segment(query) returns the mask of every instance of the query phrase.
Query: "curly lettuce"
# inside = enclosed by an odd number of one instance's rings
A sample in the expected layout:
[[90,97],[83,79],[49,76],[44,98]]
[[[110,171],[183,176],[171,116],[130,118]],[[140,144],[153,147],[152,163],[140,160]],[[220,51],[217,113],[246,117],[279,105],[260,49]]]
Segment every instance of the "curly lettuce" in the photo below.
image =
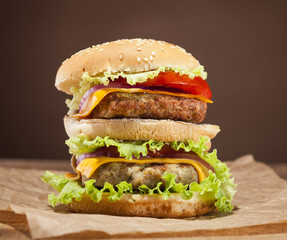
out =
[[[182,199],[187,200],[192,198],[194,192],[198,192],[204,201],[213,201],[219,212],[225,213],[233,211],[233,207],[231,203],[233,197],[236,191],[236,186],[227,166],[217,158],[216,150],[210,153],[206,152],[206,142],[210,140],[206,137],[201,137],[199,141],[195,142],[191,140],[187,142],[179,142],[175,141],[171,143],[166,143],[153,141],[143,142],[134,142],[135,148],[132,142],[120,142],[107,138],[99,138],[94,140],[90,140],[82,135],[79,139],[70,139],[69,145],[73,151],[77,152],[89,150],[93,151],[100,146],[109,146],[107,145],[117,146],[124,156],[130,159],[131,156],[139,156],[139,154],[145,154],[148,148],[160,150],[163,145],[168,144],[175,150],[183,149],[187,152],[193,151],[212,166],[216,172],[209,171],[209,176],[200,183],[195,182],[185,185],[175,182],[176,175],[167,172],[162,176],[165,180],[164,189],[162,182],[158,183],[156,187],[151,189],[145,185],[140,186],[137,191],[133,191],[130,183],[122,182],[115,186],[106,182],[102,190],[94,187],[95,180],[90,180],[81,185],[81,183],[67,179],[63,176],[59,176],[48,172],[42,176],[43,180],[59,192],[57,196],[51,193],[48,198],[49,203],[54,207],[57,203],[68,204],[74,199],[79,202],[84,194],[88,194],[94,202],[99,202],[102,198],[102,194],[109,194],[108,200],[113,201],[120,200],[124,193],[135,194],[148,194],[150,195],[157,194],[161,195],[164,199],[168,199],[171,193],[178,193]],[[83,144],[83,148],[78,144]]]
[[66,139],[66,143],[69,147],[69,152],[74,155],[78,156],[85,153],[90,153],[95,151],[101,147],[108,147],[113,146],[117,147],[120,157],[124,157],[130,160],[134,158],[138,158],[142,156],[147,156],[148,150],[152,151],[159,150],[168,143],[153,141],[154,140],[144,141],[122,141],[122,142],[106,137],[105,138],[97,137],[91,141],[86,135],[82,134],[75,137],[72,137],[67,140]]
[[204,71],[204,68],[201,64],[200,66],[192,70],[176,68],[173,68],[162,66],[154,70],[150,71],[135,73],[118,72],[114,73],[109,71],[99,74],[95,76],[90,76],[87,72],[83,72],[82,79],[79,84],[79,87],[71,87],[70,91],[72,92],[73,96],[73,100],[67,99],[66,103],[69,108],[71,113],[74,111],[79,109],[79,105],[82,98],[86,91],[87,91],[92,87],[98,84],[102,84],[106,86],[108,85],[110,81],[113,81],[118,78],[122,77],[126,79],[128,84],[133,85],[147,81],[147,79],[151,79],[159,75],[160,72],[173,71],[181,75],[188,75],[192,80],[196,77],[200,77],[205,80],[207,77],[207,72]]
[[47,171],[42,177],[41,175],[42,180],[59,192],[59,193],[56,197],[54,193],[53,193],[48,196],[48,201],[50,205],[54,207],[57,203],[66,204],[71,203],[74,198],[76,201],[80,201],[82,199],[82,195],[85,193],[85,189],[83,188],[81,183],[77,181],[73,181],[65,178],[65,177],[61,175],[57,175]]
[[[115,186],[107,182],[104,184],[103,188],[99,189],[94,186],[95,180],[90,180],[86,181],[83,185],[79,182],[73,180],[67,179],[62,175],[57,175],[48,171],[40,178],[45,182],[55,188],[59,193],[57,196],[53,193],[48,196],[48,201],[50,205],[54,207],[57,203],[66,204],[70,204],[74,199],[79,202],[82,198],[84,193],[90,196],[90,197],[94,202],[98,202],[102,200],[103,194],[108,194],[109,201],[113,202],[121,199],[124,193],[133,194],[147,194],[152,195],[156,194],[162,196],[165,200],[169,199],[171,193],[179,193],[181,197],[185,200],[190,200],[193,196],[193,191],[189,189],[189,185],[184,185],[181,183],[175,183],[176,175],[166,172],[163,175],[163,179],[165,179],[165,183],[162,189],[163,182],[159,182],[156,187],[150,188],[145,185],[141,185],[136,191],[132,189],[132,185],[125,181],[121,182]],[[204,192],[203,195],[203,199],[209,201],[214,201],[214,199],[204,197]]]
[[156,151],[160,151],[164,145],[170,145],[173,149],[177,151],[181,148],[188,152],[192,151],[194,152],[198,151],[199,152],[203,151],[204,152],[207,148],[206,143],[211,140],[206,137],[201,137],[199,141],[195,143],[194,141],[190,140],[186,143],[178,141],[175,141],[170,143],[158,141],[151,140],[147,141],[120,141],[111,139],[107,136],[104,138],[98,136],[94,139],[90,139],[85,134],[81,134],[74,137],[69,138],[65,143],[69,146],[69,152],[77,156],[87,153],[95,152],[98,148],[103,147],[108,147],[113,146],[117,147],[120,156],[130,160],[134,158],[139,158],[142,156],[147,156],[148,150],[153,152]]

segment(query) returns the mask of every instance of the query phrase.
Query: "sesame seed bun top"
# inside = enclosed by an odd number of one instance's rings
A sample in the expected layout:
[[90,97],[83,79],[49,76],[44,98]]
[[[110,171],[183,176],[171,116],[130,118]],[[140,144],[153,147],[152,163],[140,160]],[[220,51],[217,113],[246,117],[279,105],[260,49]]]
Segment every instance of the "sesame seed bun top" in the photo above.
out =
[[157,69],[159,67],[163,66],[173,68],[179,68],[189,70],[199,67],[199,63],[191,54],[186,52],[183,48],[163,41],[158,41],[150,39],[125,39],[111,42],[108,42],[82,50],[72,56],[63,62],[57,73],[55,85],[58,90],[71,94],[70,87],[74,86],[78,87],[81,80],[81,76],[86,71],[91,77],[107,71],[114,73],[120,72],[131,73],[143,72]]

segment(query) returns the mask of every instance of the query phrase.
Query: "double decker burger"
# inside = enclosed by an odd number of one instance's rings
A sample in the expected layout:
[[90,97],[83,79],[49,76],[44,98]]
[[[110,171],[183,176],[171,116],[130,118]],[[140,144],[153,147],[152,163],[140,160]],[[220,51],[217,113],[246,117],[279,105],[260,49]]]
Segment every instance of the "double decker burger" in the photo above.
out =
[[75,173],[63,175],[57,175],[47,171],[41,178],[58,191],[57,195],[49,194],[48,201],[53,207],[59,203],[67,205],[76,212],[131,216],[166,217],[178,218],[202,215],[216,209],[221,212],[231,212],[233,208],[231,201],[235,191],[235,185],[226,165],[217,158],[216,150],[209,152],[211,141],[220,130],[216,125],[198,124],[204,120],[207,109],[207,104],[211,103],[211,92],[206,80],[207,74],[197,60],[183,49],[170,43],[148,39],[126,39],[102,44],[80,51],[64,62],[58,71],[55,84],[58,90],[74,96],[66,102],[69,108],[68,115],[64,117],[65,128],[69,138],[66,142],[72,155],[71,163]]

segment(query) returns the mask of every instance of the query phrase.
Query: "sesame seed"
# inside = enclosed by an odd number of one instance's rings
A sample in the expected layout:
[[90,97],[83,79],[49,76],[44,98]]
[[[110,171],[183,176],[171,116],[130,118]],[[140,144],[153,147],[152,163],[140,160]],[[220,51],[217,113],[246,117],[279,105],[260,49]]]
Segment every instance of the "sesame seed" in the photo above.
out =
[[125,43],[122,41],[118,43],[121,45]]
[[119,59],[122,60],[123,59],[123,55],[121,54],[120,53]]
[[95,45],[92,45],[92,47],[95,47]]
[[98,50],[101,52],[104,50],[102,49]]
[[152,50],[152,55],[155,56],[155,52],[153,51]]
[[151,56],[149,57],[151,61],[153,60],[153,56]]
[[136,46],[139,47],[142,45],[139,43],[137,43]]
[[147,62],[149,61],[148,58],[147,59],[146,57],[142,59]]
[[88,55],[90,55],[94,53],[95,52],[89,52]]
[[141,60],[141,58],[139,57],[137,57],[137,62],[140,62]]
[[164,51],[164,48],[161,47],[160,49],[163,51]]
[[126,68],[125,71],[130,71],[130,68]]
[[138,47],[137,50],[137,51],[141,51],[142,49]]
[[155,40],[151,39],[150,42],[155,43]]

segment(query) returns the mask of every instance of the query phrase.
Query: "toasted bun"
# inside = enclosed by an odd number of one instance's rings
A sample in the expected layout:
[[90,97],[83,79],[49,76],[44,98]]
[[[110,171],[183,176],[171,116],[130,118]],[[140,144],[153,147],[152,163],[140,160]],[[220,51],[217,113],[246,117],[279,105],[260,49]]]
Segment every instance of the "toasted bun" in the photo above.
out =
[[101,201],[97,203],[91,200],[88,195],[84,195],[80,201],[75,200],[68,206],[76,212],[98,214],[102,214],[124,216],[158,217],[159,218],[181,218],[192,217],[202,215],[210,212],[215,208],[213,202],[207,201],[201,198],[199,192],[194,192],[193,197],[189,200],[182,200],[179,194],[171,194],[170,198],[166,200],[159,195],[152,195],[128,194],[124,194],[120,201],[110,202],[108,199],[108,194],[103,195],[103,197]]
[[135,119],[78,119],[65,116],[64,123],[66,131],[69,137],[76,136],[80,134],[84,134],[93,139],[98,136],[102,137],[109,136],[110,138],[124,140],[151,140],[167,142],[193,140],[197,142],[201,136],[206,136],[211,139],[215,137],[220,130],[219,126],[207,124],[195,124],[178,121],[168,120],[157,120]]
[[57,73],[55,86],[60,90],[69,94],[71,94],[70,87],[74,86],[78,87],[81,80],[81,76],[85,72],[92,76],[108,71],[113,73],[120,72],[132,73],[153,70],[161,66],[172,67],[191,70],[199,66],[199,62],[189,53],[178,46],[161,41],[157,41],[149,39],[125,39],[106,43],[82,50],[63,62]]

